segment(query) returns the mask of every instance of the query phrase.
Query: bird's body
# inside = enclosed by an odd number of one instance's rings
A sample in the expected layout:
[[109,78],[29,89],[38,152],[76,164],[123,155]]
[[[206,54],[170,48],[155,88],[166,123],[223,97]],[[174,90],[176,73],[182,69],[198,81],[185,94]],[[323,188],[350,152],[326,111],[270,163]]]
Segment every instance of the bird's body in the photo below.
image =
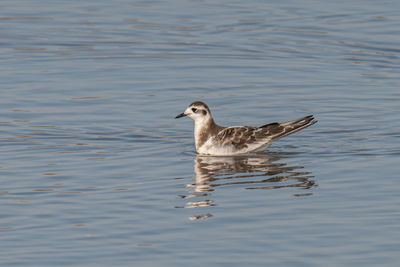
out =
[[197,153],[207,155],[221,156],[228,155],[235,155],[264,150],[273,142],[287,135],[294,133],[311,125],[317,122],[312,115],[284,123],[272,123],[257,127],[247,126],[241,126],[225,127],[217,125],[212,118],[211,113],[208,107],[205,103],[197,101],[189,105],[185,112],[175,117],[179,118],[187,115],[195,121],[194,132]]

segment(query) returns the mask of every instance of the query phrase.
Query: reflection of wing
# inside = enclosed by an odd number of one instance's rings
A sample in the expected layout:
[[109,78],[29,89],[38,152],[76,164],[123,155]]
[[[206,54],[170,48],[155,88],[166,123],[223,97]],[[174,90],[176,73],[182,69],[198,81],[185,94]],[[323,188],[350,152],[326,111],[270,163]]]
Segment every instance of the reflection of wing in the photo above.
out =
[[[207,213],[197,214],[188,218],[191,220],[206,219],[212,216],[208,208],[218,205],[213,198],[214,191],[219,187],[238,186],[248,190],[261,189],[298,188],[309,189],[316,185],[312,179],[309,172],[302,170],[305,167],[301,165],[289,165],[280,161],[281,157],[279,154],[258,153],[248,156],[230,156],[214,157],[197,155],[195,161],[194,167],[195,175],[195,182],[186,186],[191,188],[187,195],[181,195],[181,198],[188,199],[184,207],[189,208],[200,208]],[[311,195],[312,191],[307,193],[294,194],[294,196],[304,196]],[[241,201],[240,198],[236,201]]]
[[313,186],[315,182],[310,179],[309,172],[302,170],[305,166],[297,165],[290,166],[284,163],[280,162],[280,155],[273,154],[259,153],[251,156],[241,157],[211,157],[197,156],[195,162],[194,169],[196,176],[196,183],[189,185],[194,187],[196,193],[213,191],[215,187],[230,185],[254,185],[245,189],[263,189],[289,187],[294,187],[309,188]]
[[237,150],[243,149],[249,147],[255,148],[262,145],[267,144],[278,139],[288,135],[294,133],[311,125],[318,122],[314,120],[313,116],[307,116],[300,119],[283,123],[272,123],[258,127],[243,126],[229,127],[224,129],[217,134],[216,138],[220,141],[222,145],[234,146]]

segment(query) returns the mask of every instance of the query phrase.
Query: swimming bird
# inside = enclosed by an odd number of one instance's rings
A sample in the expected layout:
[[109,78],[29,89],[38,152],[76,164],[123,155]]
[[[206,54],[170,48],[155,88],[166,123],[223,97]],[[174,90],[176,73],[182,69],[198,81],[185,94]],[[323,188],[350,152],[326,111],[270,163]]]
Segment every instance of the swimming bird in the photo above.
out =
[[242,154],[264,150],[271,145],[271,143],[283,137],[301,130],[316,123],[317,122],[312,115],[307,116],[294,120],[282,123],[275,122],[256,127],[250,126],[242,126],[224,127],[216,124],[211,114],[209,107],[204,103],[199,100],[190,104],[184,112],[174,118],[179,118],[187,116],[194,120],[194,134],[196,150],[198,154],[215,156],[234,155]]

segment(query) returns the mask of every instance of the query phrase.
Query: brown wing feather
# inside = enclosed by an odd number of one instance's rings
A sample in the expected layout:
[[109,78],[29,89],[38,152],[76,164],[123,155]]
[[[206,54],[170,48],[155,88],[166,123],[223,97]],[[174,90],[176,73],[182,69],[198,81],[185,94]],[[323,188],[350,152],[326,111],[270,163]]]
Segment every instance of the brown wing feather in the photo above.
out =
[[224,129],[217,134],[216,138],[224,145],[233,145],[237,149],[243,149],[248,147],[248,145],[259,143],[261,144],[276,140],[305,128],[317,122],[314,120],[313,116],[307,116],[302,118],[292,121],[284,123],[272,123],[264,125],[260,127],[241,126],[235,127],[229,127]]
[[268,141],[264,139],[277,133],[277,127],[265,127],[267,128],[244,126],[242,127],[232,127],[226,128],[217,134],[216,138],[220,140],[223,145],[230,145],[234,146],[237,150],[243,149],[248,147],[248,145],[254,144],[259,142],[263,143],[263,140]]
[[283,137],[297,132],[316,123],[318,121],[314,120],[313,114],[299,119],[283,123],[278,123],[281,128],[282,126],[282,131],[277,133],[273,138],[274,141]]

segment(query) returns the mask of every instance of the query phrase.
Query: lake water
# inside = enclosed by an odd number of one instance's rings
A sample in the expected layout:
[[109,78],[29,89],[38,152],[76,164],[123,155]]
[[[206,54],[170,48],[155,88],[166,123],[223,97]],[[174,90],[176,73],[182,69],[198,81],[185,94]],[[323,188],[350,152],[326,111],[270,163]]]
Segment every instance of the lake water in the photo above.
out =
[[[20,1],[2,0],[0,6],[0,266],[355,266],[398,266],[400,259],[400,33],[400,1],[182,1],[103,1]],[[209,104],[217,123],[224,125],[260,125],[276,121],[282,122],[313,114],[319,122],[311,127],[275,143],[264,153],[235,157],[196,157],[193,136],[193,122],[186,118],[175,120],[175,116],[185,110],[188,104],[199,99]]]

